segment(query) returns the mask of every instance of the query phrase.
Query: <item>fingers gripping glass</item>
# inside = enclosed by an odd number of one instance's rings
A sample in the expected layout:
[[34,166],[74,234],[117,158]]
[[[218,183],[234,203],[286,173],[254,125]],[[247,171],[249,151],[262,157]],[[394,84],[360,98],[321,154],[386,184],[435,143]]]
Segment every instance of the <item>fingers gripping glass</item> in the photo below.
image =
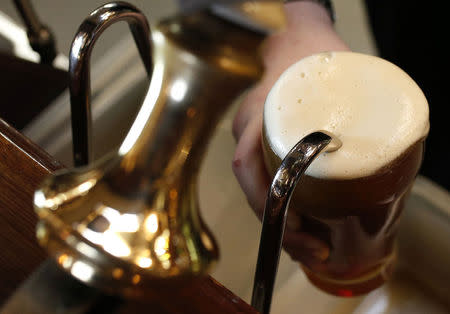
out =
[[314,159],[322,152],[334,152],[342,146],[341,141],[332,134],[325,131],[318,131],[308,135],[298,142],[285,157],[274,177],[267,196],[263,217],[263,223],[254,282],[252,298],[252,306],[262,313],[269,313],[274,285],[281,251],[281,246],[286,222],[287,212],[292,194],[300,178]]

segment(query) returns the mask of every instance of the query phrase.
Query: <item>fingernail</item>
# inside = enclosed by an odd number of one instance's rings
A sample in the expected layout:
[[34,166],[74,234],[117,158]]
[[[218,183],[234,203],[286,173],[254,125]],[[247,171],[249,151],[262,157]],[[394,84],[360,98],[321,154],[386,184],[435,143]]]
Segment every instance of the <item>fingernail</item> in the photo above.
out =
[[294,211],[290,209],[287,214],[286,227],[288,230],[295,231],[299,231],[301,227],[301,219]]
[[313,250],[311,253],[312,256],[317,260],[321,262],[323,262],[328,259],[329,255],[329,249],[325,248],[323,248],[321,249]]
[[300,225],[301,227],[300,221],[299,219],[291,218],[293,217],[288,217],[286,223],[286,228],[291,231],[295,231],[300,230]]

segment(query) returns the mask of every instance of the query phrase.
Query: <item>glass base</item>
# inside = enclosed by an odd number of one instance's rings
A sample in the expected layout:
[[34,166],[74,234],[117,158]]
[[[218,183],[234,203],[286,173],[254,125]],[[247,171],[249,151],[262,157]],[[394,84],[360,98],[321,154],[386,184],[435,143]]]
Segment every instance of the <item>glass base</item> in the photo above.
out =
[[368,293],[384,284],[392,275],[394,269],[395,259],[394,257],[389,259],[386,263],[375,271],[360,278],[349,280],[343,280],[331,279],[317,274],[308,269],[307,267],[301,266],[307,277],[312,284],[323,291],[336,296],[345,297],[351,297],[363,295]]

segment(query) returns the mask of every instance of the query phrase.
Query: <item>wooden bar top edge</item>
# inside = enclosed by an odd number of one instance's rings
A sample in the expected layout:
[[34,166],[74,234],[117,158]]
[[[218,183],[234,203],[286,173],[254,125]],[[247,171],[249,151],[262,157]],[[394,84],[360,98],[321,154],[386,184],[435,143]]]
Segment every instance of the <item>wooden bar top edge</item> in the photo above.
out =
[[[0,248],[3,252],[0,256],[0,277],[2,281],[0,288],[0,306],[14,291],[47,257],[46,253],[37,243],[35,239],[35,229],[37,218],[33,211],[32,200],[34,191],[43,178],[52,172],[65,167],[51,156],[0,118]],[[126,300],[118,309],[117,313],[137,313],[143,312],[162,313],[258,313],[255,309],[211,277],[209,276],[187,289],[183,289],[178,295],[172,295],[170,300],[162,294],[158,303],[158,295],[152,297],[152,302]]]

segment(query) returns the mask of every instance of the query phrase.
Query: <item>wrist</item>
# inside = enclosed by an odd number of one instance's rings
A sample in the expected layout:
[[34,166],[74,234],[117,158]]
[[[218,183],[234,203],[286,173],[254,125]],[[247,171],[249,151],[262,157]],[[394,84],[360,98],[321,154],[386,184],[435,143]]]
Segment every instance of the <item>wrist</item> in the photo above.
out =
[[322,7],[327,11],[328,15],[333,23],[335,22],[335,12],[332,0],[284,0],[284,3],[299,2],[301,1],[312,2]]
[[286,30],[297,29],[304,24],[313,24],[316,26],[334,28],[332,19],[326,8],[322,5],[316,2],[312,1],[293,1],[284,4],[287,23]]
[[285,30],[270,37],[266,42],[263,48],[262,54],[266,69],[266,75],[265,80],[273,81],[277,77],[292,64],[309,55],[325,51],[335,51],[350,50],[335,31],[332,21],[326,9],[321,5],[312,1],[295,1],[286,3],[285,8],[287,23]]

